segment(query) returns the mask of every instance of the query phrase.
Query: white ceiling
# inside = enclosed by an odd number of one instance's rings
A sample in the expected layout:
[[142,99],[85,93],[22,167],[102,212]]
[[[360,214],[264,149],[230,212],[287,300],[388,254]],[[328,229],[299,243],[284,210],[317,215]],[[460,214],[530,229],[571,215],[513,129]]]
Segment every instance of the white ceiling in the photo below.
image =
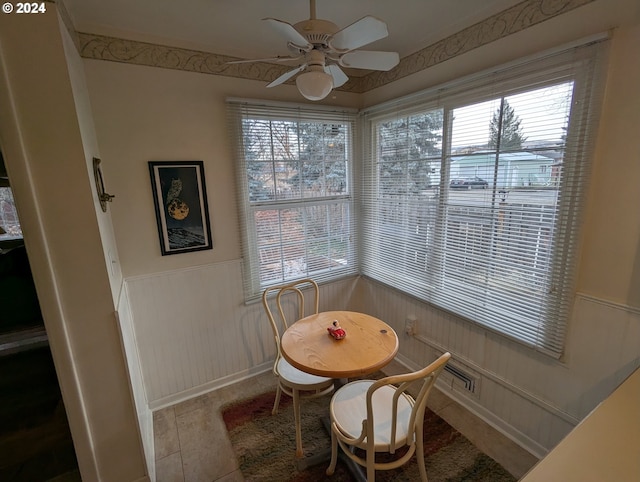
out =
[[[193,48],[213,53],[249,59],[288,55],[285,41],[261,19],[271,17],[293,24],[310,17],[309,0],[63,0],[77,31],[151,42],[179,47]],[[317,18],[329,20],[343,28],[366,15],[372,15],[386,22],[389,30],[389,37],[368,45],[363,49],[397,51],[402,58],[518,3],[523,0],[316,0]]]

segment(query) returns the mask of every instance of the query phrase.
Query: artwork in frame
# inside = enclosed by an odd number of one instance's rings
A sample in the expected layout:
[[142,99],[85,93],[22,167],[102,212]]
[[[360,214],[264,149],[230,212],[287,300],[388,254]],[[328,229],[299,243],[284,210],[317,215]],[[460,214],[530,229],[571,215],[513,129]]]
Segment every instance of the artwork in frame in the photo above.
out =
[[203,161],[149,161],[149,167],[162,256],[195,251],[213,249],[204,175]]

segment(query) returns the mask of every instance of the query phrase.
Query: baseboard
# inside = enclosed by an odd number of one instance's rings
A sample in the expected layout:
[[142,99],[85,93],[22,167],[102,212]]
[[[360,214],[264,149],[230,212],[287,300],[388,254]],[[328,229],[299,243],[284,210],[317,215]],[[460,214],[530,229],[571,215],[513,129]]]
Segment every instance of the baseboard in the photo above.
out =
[[271,370],[273,367],[273,362],[271,361],[255,367],[223,377],[189,389],[164,397],[149,402],[149,409],[153,411],[165,408],[230,385]]
[[[470,398],[445,386],[445,388],[437,383],[435,388],[444,395],[460,405],[474,415],[488,424],[500,433],[512,441],[537,458],[542,459],[548,452],[546,448],[536,442],[520,431],[508,424],[478,403],[475,399]],[[401,364],[405,366],[408,370],[413,371],[422,368],[402,355],[398,354],[395,359]]]

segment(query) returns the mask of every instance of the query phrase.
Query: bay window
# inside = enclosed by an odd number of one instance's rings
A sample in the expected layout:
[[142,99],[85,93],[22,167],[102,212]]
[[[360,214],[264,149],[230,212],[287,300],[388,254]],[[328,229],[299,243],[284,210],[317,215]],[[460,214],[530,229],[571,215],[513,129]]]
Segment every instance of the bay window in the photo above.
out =
[[266,286],[310,276],[320,282],[358,273],[557,358],[562,355],[575,288],[575,268],[602,87],[601,77],[608,41],[598,38],[592,42],[501,67],[358,112],[330,107],[229,100],[230,123],[237,147],[245,287],[247,299],[256,298]]
[[598,103],[597,65],[603,45],[590,45],[498,70],[428,92],[369,109],[363,118],[367,150],[363,165],[362,208],[362,274],[554,356],[561,356],[574,287],[574,270],[581,215],[589,171],[592,141]]

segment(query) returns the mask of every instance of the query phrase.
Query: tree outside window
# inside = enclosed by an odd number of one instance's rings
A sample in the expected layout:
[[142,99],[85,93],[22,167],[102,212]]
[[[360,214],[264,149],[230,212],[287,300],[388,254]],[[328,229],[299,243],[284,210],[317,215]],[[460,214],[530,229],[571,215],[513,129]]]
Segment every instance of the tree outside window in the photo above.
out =
[[310,276],[319,281],[357,272],[353,251],[355,222],[352,209],[351,168],[355,117],[351,114],[320,112],[284,109],[280,111],[261,106],[252,106],[249,112],[240,108],[236,115],[240,117],[241,143],[238,154],[246,182],[242,189],[246,194],[242,207],[246,221],[245,254],[246,272],[250,275],[244,280],[248,298],[261,292],[266,286]]

